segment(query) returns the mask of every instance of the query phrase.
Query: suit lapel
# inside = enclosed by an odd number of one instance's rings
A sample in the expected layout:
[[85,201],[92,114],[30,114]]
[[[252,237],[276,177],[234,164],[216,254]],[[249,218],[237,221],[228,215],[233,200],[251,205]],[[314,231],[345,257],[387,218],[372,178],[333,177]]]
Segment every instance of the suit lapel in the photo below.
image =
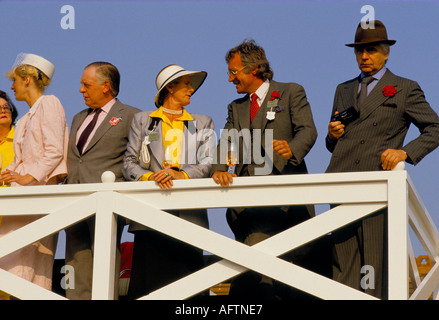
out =
[[[151,151],[151,156],[155,157],[160,167],[162,168],[163,161],[165,157],[164,154],[163,140],[162,133],[162,120],[160,120],[156,127],[155,131],[158,135],[158,136],[157,140],[152,141],[149,146]],[[146,129],[147,129],[152,120],[149,116],[150,120]],[[146,133],[148,134],[152,131],[150,131]]]
[[369,115],[379,107],[383,105],[384,102],[390,98],[383,95],[383,88],[388,85],[394,86],[397,90],[397,95],[402,89],[397,88],[396,77],[388,70],[387,70],[377,84],[370,93],[367,97],[360,111],[360,118],[363,119],[367,118]]
[[238,113],[238,117],[239,121],[240,129],[246,128],[250,129],[251,125],[250,116],[250,107],[251,103],[249,94],[247,94],[247,96],[245,100],[239,107],[237,111]]
[[354,106],[354,108],[359,112],[358,107],[356,101],[357,92],[359,83],[358,80],[357,81],[353,81],[349,83],[345,84],[345,85],[342,91],[340,92],[341,98],[342,99],[338,100],[343,102],[343,110],[337,110],[340,112],[344,110],[346,110],[350,107]]
[[72,136],[72,140],[75,146],[76,147],[72,148],[76,156],[80,156],[80,154],[77,147],[76,148],[77,133],[79,128],[84,121],[88,114],[88,109],[84,109],[86,110],[81,111],[76,119],[76,120],[72,125],[71,131],[73,135]]
[[267,93],[258,113],[262,118],[261,123],[262,121],[261,129],[264,131],[268,122],[267,115],[267,111],[272,111],[267,108],[267,106],[268,102],[271,97],[271,93],[275,91],[276,91],[280,94],[279,103],[280,106],[281,102],[283,91],[278,88],[275,81],[270,81],[269,89],[268,89]]
[[[383,105],[384,102],[390,98],[383,95],[382,91],[384,87],[388,85],[393,85],[395,88],[396,86],[398,94],[402,89],[397,88],[397,82],[396,77],[388,69],[383,76],[369,94],[365,100],[364,103],[359,111],[359,118],[354,121],[345,128],[345,133],[352,129],[359,123],[365,119],[370,116],[370,114]],[[358,88],[359,80],[355,81],[352,81],[346,84],[346,85],[340,94],[342,95],[341,100],[345,109],[349,108],[350,106],[354,106],[358,112],[358,107],[356,103],[356,99]]]
[[116,101],[116,102],[112,107],[107,115],[104,119],[103,121],[97,129],[90,142],[86,148],[83,153],[84,154],[98,142],[106,133],[113,125],[109,123],[112,118],[119,119],[121,121],[125,121],[122,117],[121,113],[124,109],[123,105],[117,100]]

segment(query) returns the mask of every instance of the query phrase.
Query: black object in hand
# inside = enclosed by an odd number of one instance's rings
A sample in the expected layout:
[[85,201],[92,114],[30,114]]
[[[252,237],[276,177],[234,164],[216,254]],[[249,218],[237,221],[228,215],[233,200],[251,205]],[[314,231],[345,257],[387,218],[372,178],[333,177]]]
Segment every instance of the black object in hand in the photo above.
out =
[[337,114],[332,116],[331,122],[339,121],[346,126],[347,125],[358,118],[359,115],[357,111],[354,107],[349,107],[349,108]]

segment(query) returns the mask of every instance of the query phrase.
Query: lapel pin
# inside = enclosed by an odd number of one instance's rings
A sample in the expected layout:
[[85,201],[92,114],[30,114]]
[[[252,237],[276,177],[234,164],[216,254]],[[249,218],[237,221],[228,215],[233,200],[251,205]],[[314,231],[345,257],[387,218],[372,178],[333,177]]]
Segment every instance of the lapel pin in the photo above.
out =
[[113,126],[114,126],[118,124],[120,122],[121,118],[118,118],[114,117],[108,122]]

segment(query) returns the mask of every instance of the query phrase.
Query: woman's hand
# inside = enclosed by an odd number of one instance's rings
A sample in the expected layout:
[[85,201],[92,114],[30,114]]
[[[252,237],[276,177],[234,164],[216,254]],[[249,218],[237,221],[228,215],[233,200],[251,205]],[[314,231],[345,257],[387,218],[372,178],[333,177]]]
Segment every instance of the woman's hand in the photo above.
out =
[[24,186],[24,185],[28,185],[32,183],[37,181],[34,177],[29,174],[23,175],[19,174],[19,173],[8,170],[6,170],[2,172],[1,176],[1,180],[5,183],[9,184],[12,182],[14,182]]
[[171,169],[163,169],[159,171],[150,176],[149,179],[150,181],[154,181],[159,185],[161,189],[167,190],[171,188],[172,188],[174,179],[184,179],[185,177],[183,173],[182,172]]

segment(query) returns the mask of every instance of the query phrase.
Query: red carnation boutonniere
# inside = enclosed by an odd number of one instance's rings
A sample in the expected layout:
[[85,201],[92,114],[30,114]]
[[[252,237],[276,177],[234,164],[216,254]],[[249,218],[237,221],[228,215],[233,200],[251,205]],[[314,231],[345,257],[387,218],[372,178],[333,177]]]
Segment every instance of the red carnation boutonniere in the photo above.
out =
[[397,90],[394,86],[390,85],[385,86],[382,90],[383,90],[383,95],[386,97],[391,97],[395,95],[397,91]]
[[269,100],[269,101],[273,101],[273,100],[281,98],[280,97],[280,93],[279,93],[275,91],[274,90],[271,94],[271,96]]
[[122,119],[114,117],[108,122],[113,126],[117,125],[120,121]]

